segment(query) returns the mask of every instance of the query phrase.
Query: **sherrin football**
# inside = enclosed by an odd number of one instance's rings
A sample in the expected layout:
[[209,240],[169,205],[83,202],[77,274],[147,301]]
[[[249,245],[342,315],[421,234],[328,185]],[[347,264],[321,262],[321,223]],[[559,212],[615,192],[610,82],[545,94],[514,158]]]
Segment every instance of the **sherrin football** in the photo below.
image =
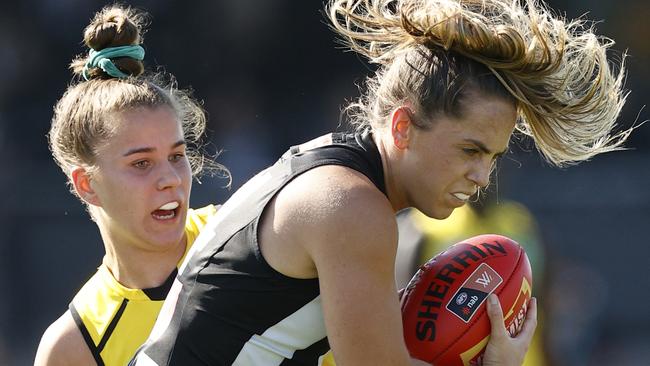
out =
[[418,270],[405,289],[401,301],[405,342],[412,357],[440,366],[459,366],[478,365],[487,344],[491,328],[486,308],[487,297],[493,292],[498,296],[503,311],[506,329],[514,336],[522,329],[532,289],[532,276],[530,263],[523,248],[513,240],[499,235],[480,235],[458,243],[431,259]]

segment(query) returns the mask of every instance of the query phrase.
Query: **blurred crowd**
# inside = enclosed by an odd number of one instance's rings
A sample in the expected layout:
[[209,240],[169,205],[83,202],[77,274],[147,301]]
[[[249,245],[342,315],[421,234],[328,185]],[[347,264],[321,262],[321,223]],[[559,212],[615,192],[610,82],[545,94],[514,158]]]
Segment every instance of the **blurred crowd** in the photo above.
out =
[[[348,128],[339,115],[343,104],[357,95],[357,87],[374,68],[351,53],[342,52],[324,21],[322,1],[250,0],[194,1],[151,0],[128,2],[151,13],[151,28],[145,35],[146,65],[151,68],[161,66],[176,76],[181,87],[192,87],[209,114],[209,149],[232,173],[232,189],[223,188],[229,181],[205,176],[194,188],[192,206],[223,201],[257,171],[271,164],[287,147],[330,131]],[[0,365],[27,365],[32,362],[38,341],[45,327],[65,310],[72,296],[101,261],[100,235],[79,202],[67,192],[65,178],[51,159],[46,140],[53,106],[72,78],[67,66],[75,54],[87,52],[81,43],[82,32],[92,14],[108,2],[95,0],[27,0],[0,4],[0,152],[4,163],[0,178],[0,281]],[[650,255],[644,230],[650,220],[650,191],[645,183],[650,180],[650,127],[642,126],[629,141],[630,150],[608,154],[580,166],[564,170],[551,169],[541,161],[527,139],[517,140],[497,171],[496,183],[490,190],[492,206],[508,200],[518,201],[535,220],[535,235],[544,254],[543,288],[536,294],[545,310],[541,323],[549,365],[644,365],[650,357],[650,316],[647,311],[650,294],[647,259]],[[620,59],[623,52],[629,52],[627,86],[631,91],[619,122],[623,128],[650,118],[644,107],[650,87],[650,42],[650,3],[643,0],[553,0],[550,5],[572,17],[584,14],[586,19],[603,20],[595,25],[599,33],[614,39],[612,59]]]

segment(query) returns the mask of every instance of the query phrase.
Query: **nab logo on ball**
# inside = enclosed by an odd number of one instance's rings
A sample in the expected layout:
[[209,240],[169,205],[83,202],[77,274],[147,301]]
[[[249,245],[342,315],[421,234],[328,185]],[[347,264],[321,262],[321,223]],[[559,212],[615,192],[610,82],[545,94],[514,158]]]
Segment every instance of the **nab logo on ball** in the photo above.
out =
[[[485,300],[503,281],[497,272],[486,263],[481,263],[479,267],[467,278],[453,297],[456,301],[450,301],[445,307],[466,323],[471,319],[478,308]],[[465,303],[464,299],[469,296],[470,299],[466,306],[459,306]],[[460,302],[461,298],[464,301]]]

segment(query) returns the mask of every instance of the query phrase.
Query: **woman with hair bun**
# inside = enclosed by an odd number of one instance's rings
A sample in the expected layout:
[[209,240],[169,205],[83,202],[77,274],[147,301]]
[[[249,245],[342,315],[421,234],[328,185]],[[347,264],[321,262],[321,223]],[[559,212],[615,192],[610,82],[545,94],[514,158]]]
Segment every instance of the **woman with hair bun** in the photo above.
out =
[[[586,22],[559,19],[538,0],[330,0],[327,9],[332,26],[348,47],[378,65],[377,72],[366,81],[364,94],[346,109],[357,131],[350,134],[330,134],[290,149],[276,164],[258,174],[231,197],[192,248],[192,253],[181,268],[150,336],[131,364],[136,365],[318,365],[329,346],[338,365],[420,365],[424,362],[411,359],[403,340],[400,309],[394,277],[397,236],[396,212],[413,206],[431,218],[444,219],[487,186],[498,157],[506,152],[514,129],[533,138],[540,153],[554,166],[577,164],[601,153],[620,149],[632,129],[614,133],[616,119],[625,100],[623,64],[610,65],[605,54],[613,42],[595,35]],[[487,310],[493,327],[482,365],[521,365],[536,325],[536,301],[532,299],[522,331],[513,339],[507,334],[497,296],[492,296]]]
[[188,209],[192,178],[204,168],[219,169],[218,165],[203,158],[198,150],[206,122],[204,111],[188,92],[177,89],[172,77],[159,73],[143,73],[144,50],[140,44],[144,14],[116,4],[99,11],[84,32],[84,41],[91,51],[70,64],[79,80],[71,85],[55,106],[49,138],[50,148],[55,160],[68,178],[73,193],[80,198],[99,228],[106,253],[98,270],[75,296],[66,312],[45,331],[36,355],[35,365],[125,365],[149,334],[180,263],[209,217],[215,215],[216,207],[211,205],[197,210]]

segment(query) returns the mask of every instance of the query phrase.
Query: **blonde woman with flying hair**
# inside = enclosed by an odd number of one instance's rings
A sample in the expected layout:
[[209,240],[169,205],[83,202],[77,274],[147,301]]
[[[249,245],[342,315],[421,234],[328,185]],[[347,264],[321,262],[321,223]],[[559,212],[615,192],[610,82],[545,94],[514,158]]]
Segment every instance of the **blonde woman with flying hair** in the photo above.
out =
[[[350,49],[368,58],[378,69],[366,82],[364,94],[347,108],[356,133],[330,134],[290,149],[271,167],[263,171],[237,191],[202,232],[182,267],[147,342],[132,361],[132,365],[319,365],[329,346],[338,365],[421,365],[426,363],[410,358],[402,336],[402,326],[394,272],[397,238],[396,211],[413,206],[429,217],[443,220],[489,184],[497,158],[506,152],[514,129],[533,138],[540,153],[553,165],[565,166],[582,162],[598,154],[619,149],[632,130],[614,133],[615,121],[624,102],[623,65],[609,65],[605,52],[613,42],[596,36],[585,22],[559,19],[537,1],[382,0],[331,0],[326,8],[333,28]],[[532,300],[522,331],[513,339],[507,334],[498,300],[495,295],[487,302],[492,331],[482,364],[496,366],[521,365],[536,325],[536,300]]]
[[55,106],[49,138],[50,147],[55,160],[67,176],[73,192],[81,199],[99,228],[106,253],[98,270],[78,292],[66,312],[47,329],[38,348],[35,365],[125,365],[149,334],[177,271],[177,267],[205,223],[217,211],[212,205],[196,210],[188,209],[192,179],[207,163],[209,168],[219,168],[202,157],[198,150],[206,122],[204,111],[186,91],[178,90],[172,79],[160,73],[143,73],[144,50],[140,45],[144,14],[115,4],[99,11],[85,31],[84,40],[91,52],[74,60],[71,67],[78,76]]

